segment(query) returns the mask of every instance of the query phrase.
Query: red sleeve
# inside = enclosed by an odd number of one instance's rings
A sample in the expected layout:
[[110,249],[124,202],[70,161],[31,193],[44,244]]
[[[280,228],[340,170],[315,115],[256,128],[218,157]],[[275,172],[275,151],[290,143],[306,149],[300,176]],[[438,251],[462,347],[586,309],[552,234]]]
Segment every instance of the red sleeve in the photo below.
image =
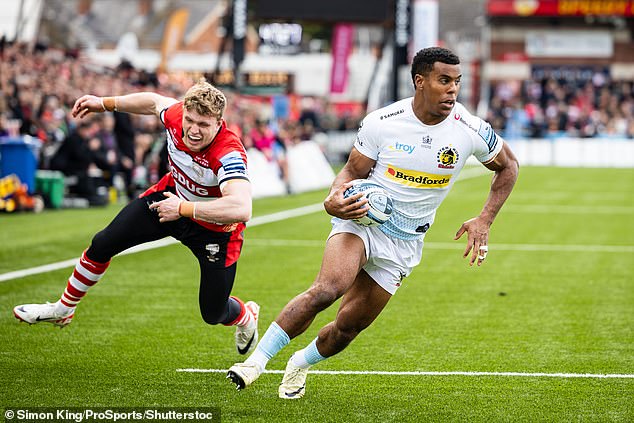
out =
[[169,130],[173,128],[178,130],[179,135],[182,130],[182,125],[183,103],[182,101],[174,104],[169,107],[162,110],[159,116],[161,121],[165,127],[165,128]]

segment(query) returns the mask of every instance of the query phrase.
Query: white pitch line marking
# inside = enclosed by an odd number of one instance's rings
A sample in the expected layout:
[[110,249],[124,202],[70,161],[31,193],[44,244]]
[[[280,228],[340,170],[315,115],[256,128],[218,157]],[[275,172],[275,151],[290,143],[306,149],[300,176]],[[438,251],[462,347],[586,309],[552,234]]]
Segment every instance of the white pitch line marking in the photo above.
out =
[[[551,244],[503,244],[491,243],[490,248],[501,251],[530,251],[537,252],[544,251],[567,252],[628,253],[634,253],[634,246],[628,245],[621,246],[615,245],[595,245]],[[325,240],[307,240],[275,239],[249,238],[248,242],[250,246],[281,247],[323,247],[325,244]],[[459,240],[454,243],[432,242],[425,242],[425,249],[452,250],[461,250],[465,247]]]
[[551,214],[555,213],[562,214],[627,214],[629,215],[634,214],[634,207],[624,206],[601,206],[563,205],[546,205],[548,204],[535,205],[507,204],[504,208],[505,212],[516,213],[546,213]]
[[[437,372],[425,371],[340,371],[318,370],[310,370],[309,374],[334,375],[376,375],[399,376],[481,376],[504,377],[563,378],[583,378],[606,379],[634,379],[634,374],[602,374],[580,373],[555,373],[529,372],[525,373],[521,372],[478,372],[456,371]],[[185,368],[183,369],[176,369],[177,372],[194,373],[227,373],[229,369],[207,369]],[[265,370],[264,373],[275,374],[284,374],[284,370]]]

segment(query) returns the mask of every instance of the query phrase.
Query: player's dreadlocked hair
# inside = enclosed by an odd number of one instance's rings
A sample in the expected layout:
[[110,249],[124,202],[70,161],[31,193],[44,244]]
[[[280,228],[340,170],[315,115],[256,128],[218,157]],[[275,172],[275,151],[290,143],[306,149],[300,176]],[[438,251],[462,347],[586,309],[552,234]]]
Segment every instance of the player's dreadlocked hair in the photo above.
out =
[[222,92],[209,83],[202,77],[198,82],[189,89],[185,95],[184,100],[184,105],[185,109],[195,111],[201,115],[214,117],[219,120],[223,117],[227,102],[226,98]]
[[439,62],[452,65],[460,64],[460,60],[459,57],[449,50],[441,47],[431,47],[420,50],[415,56],[412,63],[411,72],[412,80],[415,81],[415,75],[419,74],[426,77],[431,71],[435,62]]

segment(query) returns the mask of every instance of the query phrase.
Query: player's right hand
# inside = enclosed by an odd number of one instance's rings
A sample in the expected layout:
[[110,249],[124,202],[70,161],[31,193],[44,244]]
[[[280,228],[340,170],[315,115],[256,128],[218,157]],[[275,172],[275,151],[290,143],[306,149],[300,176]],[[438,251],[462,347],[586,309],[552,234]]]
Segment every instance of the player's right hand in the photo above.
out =
[[98,112],[102,112],[106,111],[101,98],[93,95],[85,95],[76,100],[71,112],[73,117],[81,119],[91,112],[97,113]]
[[348,220],[361,218],[367,214],[369,208],[367,204],[368,200],[363,193],[358,193],[347,198],[344,197],[344,191],[354,184],[351,182],[346,182],[333,192],[325,199],[324,204],[325,210],[331,215],[343,219]]

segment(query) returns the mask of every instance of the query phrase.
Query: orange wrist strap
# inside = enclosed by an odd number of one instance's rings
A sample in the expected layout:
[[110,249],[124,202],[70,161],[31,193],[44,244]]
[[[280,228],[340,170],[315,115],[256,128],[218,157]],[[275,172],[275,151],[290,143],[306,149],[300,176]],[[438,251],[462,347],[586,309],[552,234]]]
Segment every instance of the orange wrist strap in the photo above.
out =
[[181,216],[190,218],[194,217],[195,219],[194,213],[195,215],[195,204],[194,202],[184,201],[180,201],[178,211]]
[[102,103],[106,111],[117,111],[116,102],[116,97],[103,97],[102,99]]

